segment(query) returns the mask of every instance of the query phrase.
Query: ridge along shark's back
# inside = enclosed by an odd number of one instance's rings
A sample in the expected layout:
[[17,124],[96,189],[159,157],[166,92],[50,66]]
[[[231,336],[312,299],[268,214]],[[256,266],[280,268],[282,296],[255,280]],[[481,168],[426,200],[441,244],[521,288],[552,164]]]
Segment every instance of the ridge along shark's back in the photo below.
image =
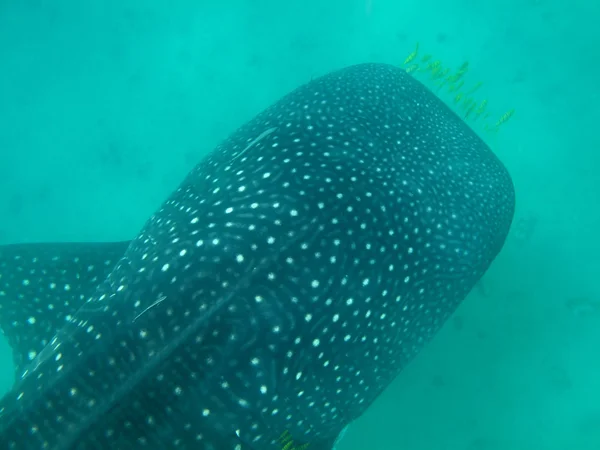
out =
[[[49,336],[50,318],[39,332],[50,343],[44,347],[29,334],[26,346],[16,336],[31,310],[22,311],[24,278],[46,287],[57,274],[34,257],[35,245],[10,247],[0,254],[0,322],[21,361],[34,354],[33,360],[0,405],[0,448],[69,450],[151,448],[278,450],[283,433],[298,447],[307,443],[315,450],[330,449],[340,431],[363,412],[442,325],[490,265],[504,243],[514,212],[514,191],[508,172],[485,144],[431,92],[400,69],[382,64],[364,64],[333,72],[298,88],[236,131],[197,166],[129,244],[115,244],[106,251],[124,253],[97,288],[85,276],[78,305],[69,305],[56,318],[56,337]],[[83,245],[86,260],[105,261],[101,244],[89,250]],[[61,304],[61,294],[46,290],[39,298]],[[70,244],[56,244],[58,261]],[[71,272],[67,261],[61,280]],[[74,265],[80,273],[82,258]]]

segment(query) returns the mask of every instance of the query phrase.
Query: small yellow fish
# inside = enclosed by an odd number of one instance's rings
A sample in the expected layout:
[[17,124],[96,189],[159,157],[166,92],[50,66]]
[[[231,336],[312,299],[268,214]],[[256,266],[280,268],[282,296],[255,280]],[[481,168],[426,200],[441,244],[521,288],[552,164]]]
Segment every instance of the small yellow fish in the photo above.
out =
[[474,93],[475,92],[483,86],[483,82],[478,82],[474,87],[469,90],[470,91],[465,92],[465,95],[469,95]]
[[445,77],[449,72],[449,68],[443,69],[442,66],[437,66],[432,73],[432,79],[435,80],[440,80],[438,79]]
[[288,442],[292,441],[292,439],[291,435],[288,430],[285,430],[281,435],[279,438],[280,443],[284,444]]
[[[514,113],[514,109],[501,116],[494,126],[488,110],[488,100],[478,100],[473,96],[483,85],[483,81],[470,86],[468,78],[471,64],[466,60],[455,70],[451,70],[443,65],[439,59],[434,60],[435,55],[429,54],[419,55],[420,48],[418,42],[415,49],[404,62],[408,65],[405,69],[407,73],[414,73],[418,78],[420,73],[424,73],[428,79],[432,80],[429,84],[435,92],[451,93],[449,104],[455,104],[455,111],[467,119],[480,122],[482,127],[491,132],[497,132],[499,127],[508,121]],[[293,447],[285,450],[297,450]]]
[[475,102],[473,98],[472,97],[468,97],[466,98],[465,98],[461,106],[462,106],[463,110],[467,111],[466,110],[472,105],[470,104],[475,104]]
[[436,83],[438,87],[437,88],[438,93],[448,82],[448,74],[450,70],[451,69],[446,68],[443,72],[439,74],[439,77],[434,77],[434,79],[442,80]]
[[460,90],[464,84],[464,80],[461,80],[460,82],[456,84],[452,83],[449,86],[449,92],[451,92],[460,91]]
[[458,73],[456,74],[450,75],[448,78],[450,82],[455,82],[459,80],[462,76],[462,74]]
[[466,73],[468,70],[469,64],[470,63],[466,61],[458,68],[457,72],[462,73]]
[[411,53],[408,56],[405,60],[404,63],[404,65],[406,65],[412,62],[416,57],[418,53],[419,47],[419,43],[417,42],[415,50]]
[[423,72],[430,71],[435,71],[436,69],[437,68],[441,66],[441,61],[437,60],[427,64],[427,65],[419,71]]
[[414,64],[406,68],[406,72],[410,74],[411,73],[415,71],[419,68],[418,64]]
[[475,104],[474,100],[466,110],[466,112],[464,116],[465,119],[468,119],[469,115],[472,113],[476,106],[476,102]]
[[512,109],[500,117],[500,119],[496,122],[494,126],[497,127],[507,122],[514,114],[515,110],[513,109]]
[[455,74],[451,75],[451,81],[455,82],[460,80],[468,71],[468,62],[462,64]]
[[484,113],[485,109],[487,106],[488,100],[486,99],[484,99],[479,106],[475,112],[475,116],[474,120],[476,120]]
[[279,441],[282,446],[282,450],[306,450],[310,444],[304,444],[297,446],[294,442],[292,437],[287,429],[279,438]]

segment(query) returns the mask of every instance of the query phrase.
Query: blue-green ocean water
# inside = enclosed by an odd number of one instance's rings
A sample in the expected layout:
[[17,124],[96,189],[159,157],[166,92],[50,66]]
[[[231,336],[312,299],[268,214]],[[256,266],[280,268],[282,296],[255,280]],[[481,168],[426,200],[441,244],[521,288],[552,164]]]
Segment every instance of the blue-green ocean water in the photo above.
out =
[[[402,63],[418,41],[421,49],[453,67],[468,59],[472,78],[486,82],[479,95],[488,100],[497,116],[515,107],[516,113],[489,142],[515,178],[518,202],[515,224],[503,252],[480,284],[432,343],[348,432],[339,450],[591,450],[600,448],[600,206],[600,87],[600,4],[591,0],[506,0],[501,2],[421,0],[225,0],[221,1],[93,0],[84,1],[0,0],[0,244],[40,241],[129,239],[201,156],[249,118],[293,88],[315,76],[358,62]],[[1,341],[0,390],[8,389],[13,378],[9,348]]]

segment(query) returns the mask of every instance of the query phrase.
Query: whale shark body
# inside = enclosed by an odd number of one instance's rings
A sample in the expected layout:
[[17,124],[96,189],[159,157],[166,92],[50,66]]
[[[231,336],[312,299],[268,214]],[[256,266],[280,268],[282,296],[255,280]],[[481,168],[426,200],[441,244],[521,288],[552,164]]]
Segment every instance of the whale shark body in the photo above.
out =
[[503,246],[514,212],[514,188],[507,170],[481,139],[435,95],[401,69],[382,64],[362,64],[332,72],[296,89],[236,131],[198,164],[130,242],[19,244],[0,247],[0,325],[14,353],[16,383],[0,403],[0,448],[20,450],[165,449],[221,450],[303,448],[330,450],[343,429],[361,415],[440,328],[487,269]]

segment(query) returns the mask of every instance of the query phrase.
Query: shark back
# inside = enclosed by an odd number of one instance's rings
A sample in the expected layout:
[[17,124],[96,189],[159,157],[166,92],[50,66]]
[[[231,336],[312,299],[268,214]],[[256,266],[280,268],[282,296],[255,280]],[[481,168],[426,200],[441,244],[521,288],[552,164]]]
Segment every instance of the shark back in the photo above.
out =
[[364,64],[333,72],[298,88],[236,131],[197,166],[141,230],[103,282],[32,361],[12,391],[0,402],[0,448],[26,450],[44,448],[55,450],[122,448],[247,449],[269,450],[282,448],[281,436],[291,436],[296,447],[309,443],[313,449],[330,449],[341,431],[364,411],[430,339],[485,272],[503,245],[514,212],[514,191],[509,174],[492,152],[460,119],[422,85],[400,69],[381,64]]

